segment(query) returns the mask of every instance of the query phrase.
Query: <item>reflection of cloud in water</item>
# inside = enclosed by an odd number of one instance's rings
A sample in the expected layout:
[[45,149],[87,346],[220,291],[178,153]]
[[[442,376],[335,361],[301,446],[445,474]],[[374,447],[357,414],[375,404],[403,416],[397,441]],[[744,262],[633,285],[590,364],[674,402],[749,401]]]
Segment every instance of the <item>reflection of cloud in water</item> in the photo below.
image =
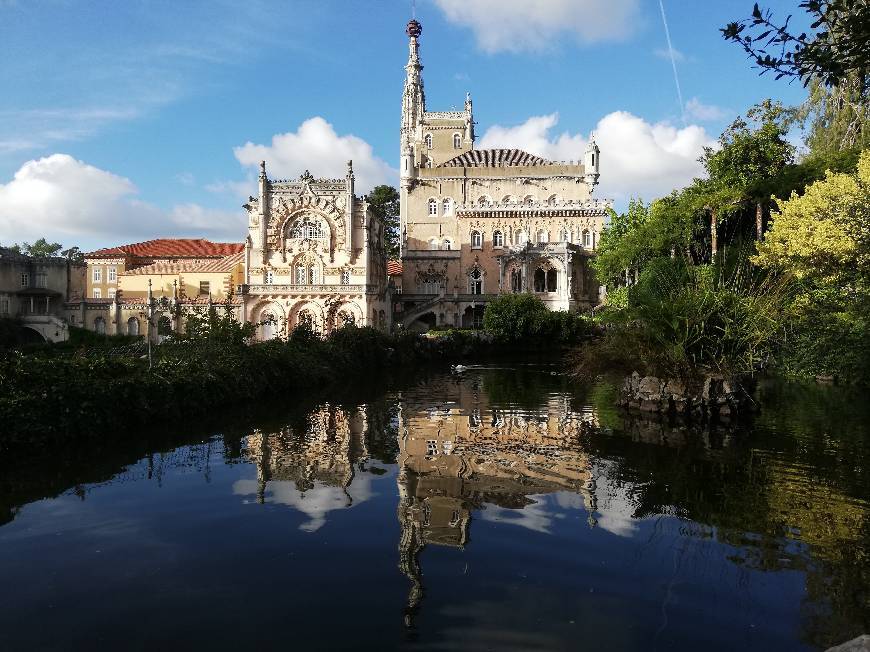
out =
[[616,474],[615,463],[599,459],[593,463],[593,472],[596,482],[597,514],[597,526],[617,536],[629,538],[633,536],[639,527],[633,515],[636,508],[636,500],[633,494],[635,486],[631,484],[619,484],[614,481]]
[[550,527],[554,518],[559,517],[546,508],[546,496],[540,495],[530,495],[529,498],[536,502],[525,506],[521,509],[513,509],[505,508],[492,504],[486,504],[481,513],[482,521],[501,522],[519,526],[533,531],[550,534]]
[[[292,507],[306,515],[310,520],[300,525],[300,529],[307,532],[315,532],[325,524],[327,514],[332,511],[349,508],[368,500],[374,495],[371,484],[371,478],[363,474],[356,477],[353,483],[345,490],[339,487],[316,483],[314,487],[304,492],[299,491],[293,482],[270,480],[266,485],[267,502]],[[257,495],[258,484],[255,479],[235,481],[232,492],[236,495]]]

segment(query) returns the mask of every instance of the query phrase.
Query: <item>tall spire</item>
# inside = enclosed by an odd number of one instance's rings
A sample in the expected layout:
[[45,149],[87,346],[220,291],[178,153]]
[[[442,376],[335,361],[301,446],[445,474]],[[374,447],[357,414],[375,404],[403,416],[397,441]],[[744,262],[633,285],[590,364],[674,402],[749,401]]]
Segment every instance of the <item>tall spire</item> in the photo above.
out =
[[403,138],[409,138],[422,120],[422,116],[425,109],[425,96],[421,72],[423,68],[419,56],[419,46],[418,39],[422,32],[422,26],[415,18],[407,24],[406,33],[409,37],[409,58],[406,67],[406,77],[403,95],[402,132]]

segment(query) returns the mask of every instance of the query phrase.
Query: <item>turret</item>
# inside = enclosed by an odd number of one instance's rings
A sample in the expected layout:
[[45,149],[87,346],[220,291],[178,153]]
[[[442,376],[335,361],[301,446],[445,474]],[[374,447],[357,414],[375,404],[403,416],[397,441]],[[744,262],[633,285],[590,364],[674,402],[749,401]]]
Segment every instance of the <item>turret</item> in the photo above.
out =
[[475,138],[474,131],[473,108],[471,96],[470,92],[467,92],[465,102],[465,111],[467,114],[467,121],[465,138],[471,142],[473,149],[473,145]]
[[600,155],[600,151],[595,141],[593,133],[586,148],[584,158],[584,180],[590,187],[590,192],[593,187],[598,184],[600,175],[599,173]]
[[410,139],[422,122],[422,117],[425,110],[425,96],[421,72],[423,68],[419,56],[419,46],[418,39],[422,32],[422,26],[417,20],[411,20],[406,26],[406,33],[409,37],[409,57],[406,67],[406,79],[404,85],[402,119],[401,131],[403,136]]
[[346,189],[347,194],[346,203],[345,238],[346,245],[349,251],[354,252],[353,231],[354,207],[355,198],[354,194],[355,178],[352,160],[347,160]]
[[259,216],[260,242],[258,243],[261,250],[263,264],[267,264],[267,237],[268,215],[269,210],[267,192],[268,194],[268,181],[266,171],[266,163],[264,160],[260,162],[260,168],[258,185],[259,191],[259,200],[258,204]]
[[414,159],[414,151],[410,142],[403,138],[401,157],[400,178],[403,185],[409,188],[412,184],[413,180],[416,176],[416,167]]

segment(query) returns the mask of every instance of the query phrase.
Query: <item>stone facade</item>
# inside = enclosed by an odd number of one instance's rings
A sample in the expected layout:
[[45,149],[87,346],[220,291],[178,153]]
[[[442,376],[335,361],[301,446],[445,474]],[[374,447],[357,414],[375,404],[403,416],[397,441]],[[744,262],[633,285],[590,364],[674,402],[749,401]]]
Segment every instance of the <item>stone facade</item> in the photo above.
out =
[[249,228],[244,257],[244,283],[240,289],[243,319],[259,324],[259,339],[268,339],[285,334],[301,323],[307,323],[317,332],[327,332],[346,323],[389,329],[391,325],[390,299],[387,289],[386,253],[384,247],[384,224],[371,212],[364,198],[355,197],[352,164],[349,160],[345,179],[316,179],[307,172],[294,181],[271,181],[266,177],[265,162],[261,164],[258,198],[251,197],[245,207],[248,213]]
[[592,198],[592,192],[599,179],[599,149],[592,139],[584,155],[584,162],[553,162],[516,149],[476,150],[472,98],[467,95],[463,111],[427,112],[419,51],[420,24],[413,20],[408,24],[409,52],[403,97],[400,143],[400,210],[403,324],[409,326],[422,319],[427,325],[471,326],[479,323],[486,302],[502,293],[533,292],[553,310],[575,310],[597,305],[601,290],[588,264],[600,237],[611,202]]
[[19,320],[23,326],[38,333],[43,339],[51,341],[65,341],[68,337],[66,302],[83,297],[85,290],[85,265],[60,257],[33,258],[6,248],[0,248],[0,318],[13,318]]

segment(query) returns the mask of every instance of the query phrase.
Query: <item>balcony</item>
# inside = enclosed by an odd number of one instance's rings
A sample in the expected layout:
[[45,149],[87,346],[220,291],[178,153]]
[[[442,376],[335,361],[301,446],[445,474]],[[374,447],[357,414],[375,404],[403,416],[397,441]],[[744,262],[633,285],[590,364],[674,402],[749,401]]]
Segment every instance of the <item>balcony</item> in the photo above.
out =
[[314,295],[329,294],[376,294],[379,289],[377,285],[371,284],[351,284],[305,285],[283,284],[252,284],[250,285],[238,285],[236,289],[236,295],[262,296],[278,294]]

